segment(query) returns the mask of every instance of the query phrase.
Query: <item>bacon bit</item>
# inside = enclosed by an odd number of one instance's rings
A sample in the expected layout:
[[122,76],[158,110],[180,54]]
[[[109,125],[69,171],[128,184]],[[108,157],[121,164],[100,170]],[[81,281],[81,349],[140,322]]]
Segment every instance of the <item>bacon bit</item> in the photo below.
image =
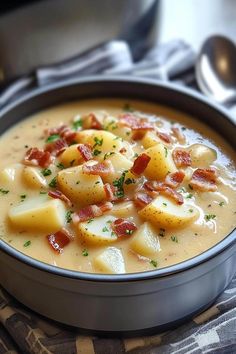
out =
[[151,202],[152,202],[153,198],[147,193],[143,192],[140,192],[136,193],[136,194],[134,198],[134,202],[137,207],[141,207],[142,208],[144,207]]
[[27,151],[23,161],[24,164],[28,165],[39,166],[45,168],[49,166],[52,161],[52,159],[51,154],[47,151],[42,150],[37,148],[32,148]]
[[89,175],[98,175],[102,177],[108,176],[108,175],[113,173],[114,171],[113,165],[112,164],[110,160],[106,160],[103,162],[99,163],[99,162],[93,165],[84,164],[82,167],[82,172]]
[[89,144],[78,144],[78,147],[77,148],[81,155],[85,162],[86,161],[91,160],[93,158],[92,151],[92,146]]
[[171,143],[171,139],[170,135],[167,134],[162,132],[158,132],[156,133],[158,137],[162,140],[167,143]]
[[90,113],[86,118],[85,116],[83,123],[84,123],[83,125],[85,129],[94,129],[99,130],[103,129],[103,126],[99,120],[94,113]]
[[130,170],[133,174],[138,175],[142,174],[146,168],[151,158],[147,155],[147,154],[143,153],[137,157],[134,161],[132,168]]
[[164,183],[168,186],[172,188],[177,188],[179,185],[183,180],[185,176],[185,173],[182,171],[176,171],[178,172],[170,173],[166,176],[165,181]]
[[116,188],[117,187],[115,187],[109,183],[105,183],[104,186],[104,188],[106,195],[108,201],[113,201],[117,199],[116,195],[115,197]]
[[176,138],[180,144],[184,144],[186,142],[186,138],[182,131],[178,128],[180,127],[172,127],[171,129],[173,134]]
[[152,181],[148,182],[145,182],[144,186],[147,190],[152,191],[156,191],[164,195],[173,199],[178,203],[176,204],[180,204],[180,205],[184,203],[184,200],[182,195],[162,182]]
[[125,147],[124,147],[122,148],[121,148],[119,152],[122,154],[126,153],[127,151]]
[[97,205],[95,204],[85,207],[79,210],[77,213],[73,213],[72,218],[73,223],[75,224],[86,221],[95,217],[97,217],[101,216],[105,212],[112,209],[113,205],[111,202],[106,202]]
[[116,237],[128,236],[132,235],[134,231],[138,230],[137,229],[136,225],[134,223],[124,219],[120,218],[111,223],[111,227],[113,231],[118,236]]
[[47,137],[50,137],[52,135],[58,135],[65,140],[68,144],[72,143],[75,138],[77,134],[77,133],[68,126],[64,124],[61,125],[57,127],[52,128],[45,130],[45,133]]
[[216,183],[217,181],[217,172],[214,168],[210,168],[208,169],[197,169],[194,171],[189,184],[193,188],[197,190],[204,191],[216,191],[217,189]]
[[54,190],[56,191],[50,191],[49,190],[48,195],[51,197],[55,199],[59,199],[66,203],[69,207],[72,207],[73,205],[71,201],[61,192],[58,190]]
[[137,130],[135,131],[134,131],[132,135],[132,139],[136,141],[139,140],[143,139],[144,135],[145,137],[146,131],[147,130]]
[[55,156],[59,156],[68,146],[67,142],[63,139],[59,139],[54,142],[46,144],[45,150],[51,153],[51,154]]
[[129,114],[125,114],[120,117],[120,123],[131,128],[133,130],[153,130],[154,128],[153,124],[150,123],[143,119],[141,119],[133,115]]
[[61,253],[63,252],[63,248],[71,241],[72,237],[68,231],[64,228],[61,229],[61,230],[53,234],[50,234],[46,236],[47,239],[49,243],[53,250],[59,253]]
[[172,152],[172,156],[176,166],[179,167],[184,167],[191,166],[191,162],[192,164],[190,153],[184,150],[178,149],[177,149]]

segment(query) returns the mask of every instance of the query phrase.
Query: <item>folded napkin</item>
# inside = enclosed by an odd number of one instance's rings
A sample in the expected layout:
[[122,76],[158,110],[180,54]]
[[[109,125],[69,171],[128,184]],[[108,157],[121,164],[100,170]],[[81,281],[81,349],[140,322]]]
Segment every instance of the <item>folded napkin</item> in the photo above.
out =
[[[0,289],[0,354],[6,353],[63,354],[121,354],[125,353],[142,354],[187,354],[212,353],[231,354],[236,353],[236,277],[230,285],[218,299],[212,307],[187,323],[173,330],[157,335],[137,338],[123,339],[116,338],[108,339],[81,335],[79,331],[59,324],[43,317],[26,308],[15,300],[2,289]],[[166,44],[160,44],[138,55],[140,59],[137,63],[133,60],[129,46],[124,41],[114,40],[91,49],[67,61],[46,67],[42,67],[25,77],[18,79],[7,87],[0,95],[0,108],[29,92],[43,86],[66,79],[85,76],[92,74],[101,75],[132,75],[173,81],[197,89],[194,72],[195,53],[189,45],[180,40],[174,40]]]

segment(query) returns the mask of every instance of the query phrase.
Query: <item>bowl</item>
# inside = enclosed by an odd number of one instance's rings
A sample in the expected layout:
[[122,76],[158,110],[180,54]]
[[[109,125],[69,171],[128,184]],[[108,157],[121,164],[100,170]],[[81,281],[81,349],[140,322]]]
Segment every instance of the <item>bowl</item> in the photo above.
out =
[[[177,325],[190,318],[210,306],[231,281],[235,273],[236,255],[236,231],[234,230],[218,244],[199,255],[186,261],[164,268],[151,271],[131,274],[115,275],[91,274],[67,270],[43,263],[24,255],[0,239],[0,282],[5,289],[22,303],[37,312],[51,319],[97,333],[135,335],[151,333],[164,330]],[[236,128],[227,111],[193,91],[177,87],[173,85],[145,79],[129,79],[121,77],[91,77],[80,80],[71,80],[36,90],[4,108],[0,113],[0,134],[25,117],[42,109],[66,101],[78,99],[105,97],[112,97],[130,99],[140,99],[165,105],[192,115],[196,119],[203,121],[217,131],[235,148],[236,144],[235,138]]]

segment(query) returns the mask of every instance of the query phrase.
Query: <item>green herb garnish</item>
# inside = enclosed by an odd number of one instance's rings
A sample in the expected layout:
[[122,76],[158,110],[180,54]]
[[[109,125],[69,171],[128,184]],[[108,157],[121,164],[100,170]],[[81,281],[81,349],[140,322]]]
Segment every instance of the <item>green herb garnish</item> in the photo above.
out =
[[204,218],[205,218],[206,221],[214,220],[216,217],[216,215],[214,214],[206,214]]
[[179,242],[177,236],[171,236],[171,240],[176,243],[178,243]]
[[126,172],[123,172],[120,178],[115,180],[114,182],[113,180],[113,186],[117,187],[117,190],[115,194],[118,198],[120,198],[124,197],[124,191],[123,186],[125,178],[125,176]]
[[104,157],[104,161],[105,160],[112,155],[116,153],[114,152],[107,152],[109,153],[105,153]]
[[108,232],[110,230],[106,227],[107,226],[103,227],[102,232]]
[[52,134],[54,135],[51,135],[46,139],[46,143],[51,143],[59,139],[60,137],[60,135],[56,134]]
[[4,194],[8,194],[9,192],[9,190],[6,190],[2,188],[0,188],[0,193]]
[[154,260],[151,260],[150,263],[154,268],[157,268],[158,264],[158,262]]
[[46,194],[48,193],[45,191],[40,191],[39,194],[43,194],[41,195]]
[[96,149],[93,151],[93,156],[97,156],[102,153],[101,152],[101,151]]
[[79,128],[83,127],[82,126],[82,121],[80,118],[76,120],[72,123],[72,129],[76,131],[80,129]]
[[97,146],[102,146],[103,142],[103,138],[99,139],[98,137],[94,137],[94,139],[95,145],[94,143],[93,148]]
[[169,156],[168,155],[168,151],[167,147],[164,147],[165,151],[165,157]]
[[90,218],[87,222],[87,224],[89,224],[95,220],[91,218],[91,220]]
[[65,169],[65,167],[62,163],[58,163],[56,166],[58,168],[62,170],[63,169]]
[[31,245],[31,241],[29,240],[25,242],[23,246],[26,247],[30,246]]
[[125,181],[126,186],[127,185],[136,183],[135,179],[131,178],[127,178]]
[[43,176],[48,176],[52,174],[52,171],[50,169],[46,168],[41,171],[41,172]]
[[186,198],[191,199],[193,196],[193,194],[189,193],[186,197]]
[[55,188],[57,185],[57,180],[55,176],[50,182],[49,185],[51,188]]
[[218,205],[222,207],[224,204],[223,200],[222,202],[218,203],[220,204]]
[[25,194],[21,194],[23,195],[20,195],[21,200],[22,200],[26,199],[27,195]]
[[87,257],[89,254],[87,249],[85,249],[82,251],[82,255],[85,257]]
[[73,213],[73,211],[69,210],[66,212],[66,222],[69,223],[72,221],[72,217],[71,216]]

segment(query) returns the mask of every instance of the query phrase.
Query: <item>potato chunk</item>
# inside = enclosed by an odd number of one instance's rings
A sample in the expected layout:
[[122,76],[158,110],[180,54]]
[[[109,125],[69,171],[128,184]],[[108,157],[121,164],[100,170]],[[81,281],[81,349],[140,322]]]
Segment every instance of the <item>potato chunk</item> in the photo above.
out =
[[144,136],[142,140],[141,139],[141,144],[143,145],[145,149],[147,149],[156,145],[159,143],[161,143],[165,145],[169,145],[170,144],[166,144],[157,136],[156,132],[152,131],[147,131]]
[[110,132],[101,130],[95,130],[89,129],[91,130],[86,130],[77,133],[77,136],[75,140],[82,143],[87,143],[91,145],[102,153],[105,153],[113,151],[119,152],[119,151],[123,146],[122,139],[119,137],[115,135]]
[[84,206],[86,205],[93,204],[101,202],[106,199],[106,195],[104,189],[104,185],[102,180],[100,176],[84,174],[82,171],[82,166],[76,166],[71,168],[65,169],[59,172],[58,175],[57,180],[59,188],[66,196],[76,204],[80,206]]
[[112,230],[110,226],[112,221],[116,219],[114,216],[106,215],[102,215],[104,216],[97,217],[93,219],[91,219],[85,222],[81,222],[77,225],[77,229],[78,235],[84,239],[87,243],[99,246],[99,245],[104,244],[111,243],[117,240],[117,236],[116,235]]
[[40,169],[35,167],[26,166],[23,170],[22,173],[22,177],[27,186],[33,188],[38,188],[45,187],[47,186],[47,182],[46,180],[41,173]]
[[8,184],[14,182],[15,182],[16,176],[19,175],[23,168],[23,165],[19,163],[15,163],[17,164],[10,165],[6,167],[1,171],[0,172],[0,183],[3,184]]
[[158,196],[149,204],[138,212],[141,217],[161,227],[165,227],[169,228],[180,227],[192,222],[197,218],[199,214],[198,210],[191,205],[184,204],[178,205],[173,201],[163,196]]
[[169,173],[175,172],[176,171],[176,167],[172,158],[171,153],[167,147],[164,144],[160,143],[146,150],[146,153],[151,159],[144,173],[147,178],[154,179],[163,179]]
[[108,248],[95,258],[93,262],[94,264],[95,269],[103,273],[114,274],[121,274],[126,272],[125,269],[125,264],[124,259],[122,255],[122,253],[118,248],[114,247],[108,247]]
[[132,167],[133,163],[120,153],[119,152],[115,152],[115,153],[108,156],[107,159],[109,159],[111,162],[114,168],[114,172],[103,178],[105,182],[107,182],[112,183],[115,179],[120,178],[121,174],[126,170],[128,170]]
[[130,244],[130,248],[135,252],[143,256],[148,257],[156,255],[160,250],[160,246],[159,239],[150,223],[146,222],[133,234],[132,240]]
[[192,167],[206,168],[210,166],[217,158],[217,154],[215,150],[205,145],[201,144],[194,144],[189,147],[189,150],[192,162]]
[[84,162],[84,161],[80,153],[77,148],[79,144],[75,144],[66,148],[63,153],[59,156],[59,158],[61,162],[65,167],[69,167],[78,165]]
[[119,218],[124,218],[131,217],[137,214],[136,209],[132,201],[127,201],[129,202],[122,202],[114,205],[111,211],[112,215],[113,215]]
[[17,206],[13,207],[9,210],[9,218],[13,225],[14,225],[18,228],[28,230],[43,231],[48,233],[57,231],[64,226],[65,222],[66,209],[64,204],[61,200],[57,199],[51,199],[45,198],[41,197],[33,198],[25,201]]

